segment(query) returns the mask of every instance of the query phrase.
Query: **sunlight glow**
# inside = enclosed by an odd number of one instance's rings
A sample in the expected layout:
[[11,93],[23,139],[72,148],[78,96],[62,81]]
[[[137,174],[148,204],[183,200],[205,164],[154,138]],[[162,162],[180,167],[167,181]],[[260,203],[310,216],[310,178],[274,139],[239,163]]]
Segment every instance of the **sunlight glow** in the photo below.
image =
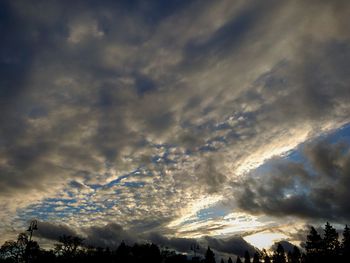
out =
[[286,238],[288,237],[284,234],[280,233],[264,232],[260,232],[262,233],[257,233],[247,236],[244,237],[245,240],[253,245],[259,249],[264,249],[262,248],[268,249],[276,242],[280,241],[281,240]]
[[212,206],[224,198],[220,195],[215,195],[211,196],[205,196],[196,200],[181,211],[181,216],[173,221],[167,226],[171,228],[179,226],[187,221],[196,219],[197,217],[197,212],[201,210],[202,209]]

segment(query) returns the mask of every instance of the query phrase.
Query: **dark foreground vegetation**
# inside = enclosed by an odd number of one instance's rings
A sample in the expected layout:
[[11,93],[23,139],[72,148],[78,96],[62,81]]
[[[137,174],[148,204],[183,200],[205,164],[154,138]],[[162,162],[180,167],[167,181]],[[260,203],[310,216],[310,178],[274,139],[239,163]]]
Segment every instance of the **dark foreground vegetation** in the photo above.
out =
[[191,254],[181,254],[168,249],[160,249],[156,244],[136,244],[129,246],[122,242],[117,249],[103,248],[98,248],[84,245],[83,239],[78,237],[66,236],[61,236],[53,249],[49,250],[42,249],[36,241],[32,241],[30,236],[23,233],[19,234],[16,241],[7,241],[1,246],[0,253],[0,263],[24,263],[28,262],[33,263],[87,263],[91,262],[106,263],[139,263],[143,262],[158,263],[181,263],[190,262],[213,263],[231,263],[235,262],[240,263],[344,263],[350,263],[350,229],[346,226],[340,239],[336,229],[327,222],[321,234],[312,226],[302,249],[295,246],[291,251],[286,252],[281,244],[277,244],[275,251],[267,252],[266,250],[258,251],[252,256],[247,251],[243,257],[236,257],[217,260],[214,253],[208,246],[203,256],[194,256]]

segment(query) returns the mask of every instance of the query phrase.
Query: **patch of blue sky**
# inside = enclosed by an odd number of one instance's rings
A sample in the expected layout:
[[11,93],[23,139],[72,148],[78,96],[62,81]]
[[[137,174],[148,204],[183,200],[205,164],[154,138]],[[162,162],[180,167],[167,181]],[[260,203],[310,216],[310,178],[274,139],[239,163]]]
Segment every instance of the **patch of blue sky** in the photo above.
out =
[[108,210],[116,206],[117,201],[115,200],[111,201],[107,201],[103,202],[103,205],[104,209]]
[[182,222],[181,225],[186,225],[198,222],[201,222],[209,220],[221,218],[227,215],[232,212],[232,210],[219,204],[214,204],[213,206],[199,210],[196,214],[195,217],[192,217]]
[[133,188],[138,188],[143,187],[145,186],[145,182],[127,182],[123,183],[123,186]]
[[116,179],[106,184],[87,184],[87,186],[95,190],[98,190],[102,188],[104,189],[111,188],[116,185],[122,184],[122,181],[132,176],[151,176],[153,175],[151,171],[142,167],[138,167],[138,168],[132,171],[131,172],[120,176]]
[[[314,139],[314,141],[325,140],[332,144],[338,143],[341,142],[345,142],[350,144],[350,124],[347,124],[342,127],[330,133],[326,133],[319,136],[318,138]],[[311,142],[306,142],[301,144],[295,149],[290,151],[284,158],[299,163],[303,163],[307,169],[312,169],[307,159],[304,154],[305,144],[310,143]]]
[[73,212],[77,212],[79,209],[76,207],[69,206],[68,204],[64,205],[56,205],[53,203],[48,202],[47,204],[45,201],[42,204],[34,206],[30,206],[17,212],[17,218],[25,220],[29,218],[34,218],[45,221],[55,217],[58,218],[62,218],[66,216],[68,214]]
[[172,144],[153,144],[151,145],[157,149],[163,151],[150,157],[151,161],[155,166],[156,167],[160,164],[161,166],[166,165],[171,165],[176,164],[178,160],[179,160],[183,157],[183,153],[182,153],[175,151],[171,151],[177,148],[178,147]]
[[197,212],[197,218],[200,220],[204,220],[216,218],[222,217],[230,213],[230,210],[220,205],[214,205],[214,206],[207,208],[201,210]]
[[206,146],[201,146],[199,149],[200,152],[213,152],[217,150],[216,147],[214,147],[210,145],[204,145]]
[[[210,120],[208,121],[207,121],[194,127],[197,131],[201,132],[206,131],[213,131],[215,130],[216,122],[214,122]],[[203,114],[204,116],[207,114]]]
[[201,152],[211,152],[218,151],[221,147],[226,145],[228,142],[224,136],[217,136],[208,140],[207,141],[205,145],[199,147],[198,150]]
[[121,181],[135,174],[134,172],[136,172],[136,170],[128,174],[124,175],[121,176],[114,180],[113,180],[110,182],[104,185],[101,185],[101,187],[105,188],[109,188],[114,186],[115,185],[120,184]]
[[49,198],[45,200],[48,203],[56,203],[60,202],[66,204],[70,204],[78,202],[74,199],[58,198]]
[[231,125],[227,122],[228,120],[226,122],[222,122],[215,125],[215,130],[225,130],[232,129]]
[[350,144],[350,123],[349,123],[339,128],[336,132],[328,134],[327,133],[326,139],[331,143],[336,143],[342,141],[346,142]]
[[[317,176],[316,172],[305,154],[305,146],[309,143],[316,142],[321,140],[325,140],[332,144],[341,142],[345,142],[350,144],[350,124],[348,124],[332,132],[323,134],[318,137],[312,141],[308,141],[301,144],[295,149],[291,150],[287,153],[281,158],[274,158],[266,162],[262,165],[255,169],[252,173],[253,176],[264,176],[264,174],[268,174],[273,172],[273,168],[275,167],[276,163],[287,161],[288,162],[293,162],[298,164],[302,164],[304,169],[312,176]],[[303,186],[302,182],[295,181],[292,188],[286,190],[285,195],[291,194],[296,191],[299,193],[307,193],[308,189]],[[349,151],[348,147],[345,151]]]

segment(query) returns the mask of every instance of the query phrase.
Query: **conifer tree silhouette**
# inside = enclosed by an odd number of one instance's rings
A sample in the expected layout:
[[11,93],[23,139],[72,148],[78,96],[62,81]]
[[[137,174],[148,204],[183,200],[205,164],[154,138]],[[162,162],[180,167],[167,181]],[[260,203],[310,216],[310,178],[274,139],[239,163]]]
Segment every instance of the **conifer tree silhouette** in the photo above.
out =
[[211,250],[209,246],[208,246],[207,250],[205,254],[205,257],[204,262],[207,263],[213,263],[217,262],[215,260],[215,255],[212,250]]
[[244,259],[244,263],[251,263],[250,259],[250,255],[248,251],[245,251]]
[[286,258],[284,249],[282,245],[278,243],[277,248],[273,255],[273,262],[276,263],[286,263]]
[[255,252],[254,255],[253,259],[253,263],[260,263],[260,257],[258,252]]
[[292,251],[291,254],[290,261],[289,259],[288,263],[300,263],[301,261],[301,253],[298,247],[296,246],[294,246]]
[[270,257],[266,254],[264,257],[264,263],[271,263]]
[[346,225],[343,232],[343,236],[341,246],[342,251],[342,255],[344,259],[344,262],[350,262],[350,228]]
[[324,229],[323,248],[322,246],[323,253],[327,260],[335,257],[338,255],[339,255],[340,247],[340,243],[338,240],[338,233],[337,233],[335,228],[334,228],[327,222]]
[[321,237],[313,226],[312,228],[311,226],[309,234],[307,235],[306,248],[307,258],[307,262],[314,263],[318,263],[320,260],[322,249],[323,241]]

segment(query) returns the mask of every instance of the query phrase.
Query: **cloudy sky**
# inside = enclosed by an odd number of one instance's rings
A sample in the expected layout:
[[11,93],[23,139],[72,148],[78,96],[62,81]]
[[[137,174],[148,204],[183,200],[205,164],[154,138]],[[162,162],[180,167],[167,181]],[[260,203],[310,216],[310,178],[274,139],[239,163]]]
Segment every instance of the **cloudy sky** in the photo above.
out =
[[15,237],[34,218],[40,222],[37,238],[54,239],[61,233],[76,234],[95,244],[116,245],[122,240],[134,241],[151,241],[187,252],[194,238],[224,253],[236,253],[251,246],[268,247],[276,240],[284,239],[296,244],[300,241],[299,234],[308,224],[323,224],[326,220],[340,225],[350,221],[350,114],[350,33],[349,29],[350,3],[346,0],[191,1],[89,1],[4,0],[0,5],[0,241]]

